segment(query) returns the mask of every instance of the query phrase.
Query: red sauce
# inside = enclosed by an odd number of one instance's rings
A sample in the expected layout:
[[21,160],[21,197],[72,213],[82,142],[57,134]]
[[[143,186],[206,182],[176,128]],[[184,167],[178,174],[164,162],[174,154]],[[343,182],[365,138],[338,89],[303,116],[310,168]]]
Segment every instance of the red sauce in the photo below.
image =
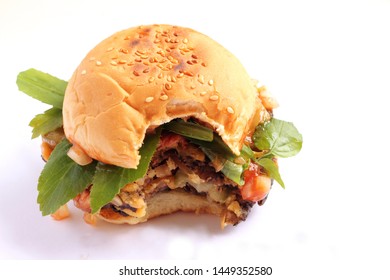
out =
[[270,190],[271,185],[271,181],[269,177],[261,173],[260,167],[258,165],[251,162],[249,167],[244,173],[244,180],[245,182],[241,189],[241,194],[243,199],[255,202],[259,201],[265,198],[268,194]]

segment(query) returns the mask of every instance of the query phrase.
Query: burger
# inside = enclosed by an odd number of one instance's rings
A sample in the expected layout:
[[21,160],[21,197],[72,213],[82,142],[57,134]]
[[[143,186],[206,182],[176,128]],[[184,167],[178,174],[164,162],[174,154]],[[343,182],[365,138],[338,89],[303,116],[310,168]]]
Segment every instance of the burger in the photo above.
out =
[[302,146],[302,137],[293,124],[273,117],[273,109],[277,107],[277,103],[264,86],[259,86],[248,74],[237,58],[222,46],[205,35],[191,29],[168,25],[152,25],[135,27],[115,33],[94,47],[81,62],[67,82],[32,68],[19,74],[17,81],[20,90],[52,107],[32,120],[33,137],[42,136],[42,157],[46,162],[38,181],[38,204],[43,215],[50,215],[58,219],[67,217],[67,202],[73,200],[76,207],[85,212],[85,219],[90,222],[100,219],[113,223],[137,224],[159,216],[181,211],[212,214],[220,217],[222,226],[235,225],[246,219],[254,204],[262,205],[267,198],[274,180],[284,187],[279,171],[277,158],[297,155]]

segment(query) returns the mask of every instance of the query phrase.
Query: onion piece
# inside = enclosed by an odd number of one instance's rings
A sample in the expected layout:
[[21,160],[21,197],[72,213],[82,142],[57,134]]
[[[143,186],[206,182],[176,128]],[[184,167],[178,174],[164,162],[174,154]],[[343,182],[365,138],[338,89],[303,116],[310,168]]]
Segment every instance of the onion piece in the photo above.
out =
[[69,208],[68,210],[67,204],[66,204],[62,206],[56,211],[52,214],[51,215],[52,218],[56,220],[62,220],[69,217],[70,215]]
[[45,161],[47,162],[50,156],[52,151],[53,151],[53,148],[46,142],[42,142],[41,147],[41,154],[44,160]]
[[94,226],[95,226],[97,222],[97,218],[96,215],[86,212],[84,212],[84,214],[83,218],[86,223],[91,225]]
[[90,164],[93,160],[93,159],[86,154],[79,146],[75,145],[73,145],[69,150],[67,154],[70,158],[78,164],[82,166]]
[[277,108],[279,105],[277,101],[270,93],[266,88],[265,86],[262,86],[257,89],[258,91],[258,95],[264,106],[267,110],[271,110]]

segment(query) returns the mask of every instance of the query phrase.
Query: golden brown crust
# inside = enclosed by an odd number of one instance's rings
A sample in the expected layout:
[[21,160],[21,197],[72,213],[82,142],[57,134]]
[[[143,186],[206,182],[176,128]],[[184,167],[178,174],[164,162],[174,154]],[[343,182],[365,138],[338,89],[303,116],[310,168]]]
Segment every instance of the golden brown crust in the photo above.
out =
[[192,116],[214,127],[229,147],[238,155],[245,136],[251,132],[266,112],[257,95],[256,87],[239,61],[228,51],[210,38],[191,29],[166,25],[154,25],[131,28],[117,33],[98,44],[84,59],[74,73],[68,84],[63,106],[64,128],[67,138],[73,143],[77,144],[91,157],[103,162],[129,168],[135,168],[139,161],[138,150],[141,146],[147,129],[168,122],[173,119]]

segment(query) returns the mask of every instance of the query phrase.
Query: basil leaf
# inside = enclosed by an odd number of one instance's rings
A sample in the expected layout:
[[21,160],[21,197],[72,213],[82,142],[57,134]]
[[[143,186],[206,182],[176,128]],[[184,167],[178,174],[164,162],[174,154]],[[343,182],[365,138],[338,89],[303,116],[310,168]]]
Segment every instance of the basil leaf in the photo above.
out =
[[157,129],[155,134],[147,135],[139,152],[141,157],[140,162],[136,169],[129,169],[111,165],[104,164],[99,162],[97,166],[94,178],[92,184],[93,184],[90,195],[91,209],[92,213],[96,213],[103,206],[110,202],[114,197],[126,184],[131,183],[140,178],[144,177],[148,169],[152,157],[157,147],[160,138],[161,130]]
[[37,115],[30,121],[29,126],[33,127],[32,134],[32,139],[33,139],[39,136],[55,130],[63,125],[62,110],[54,107],[46,111],[42,114]]
[[43,169],[38,181],[38,202],[43,215],[53,214],[57,209],[75,197],[91,184],[93,178],[95,167],[95,163],[92,163],[86,166],[80,166],[70,158],[67,156],[67,152],[72,145],[64,138],[54,149]]
[[210,129],[200,125],[196,123],[181,121],[183,120],[174,120],[170,122],[163,125],[164,129],[166,129],[177,134],[190,138],[196,139],[204,141],[211,142],[213,139],[213,131]]
[[255,161],[266,170],[269,176],[278,182],[280,186],[282,186],[284,189],[285,187],[284,183],[280,175],[278,166],[277,165],[274,161],[268,158],[262,158],[258,160]]
[[30,69],[23,72],[20,72],[18,76],[16,82],[18,86],[19,90],[36,99],[47,104],[53,105],[55,107],[60,109],[62,108],[65,90],[67,86],[67,82],[62,80],[43,72],[39,71],[35,69]]
[[256,156],[255,155],[251,148],[248,146],[244,144],[242,147],[240,155],[241,156],[246,159],[249,160],[247,159],[252,159]]
[[256,147],[260,150],[268,150],[267,155],[270,154],[284,158],[294,156],[301,150],[302,146],[302,136],[291,122],[287,122],[273,118],[268,122],[261,126],[257,127],[253,136],[254,143]]

